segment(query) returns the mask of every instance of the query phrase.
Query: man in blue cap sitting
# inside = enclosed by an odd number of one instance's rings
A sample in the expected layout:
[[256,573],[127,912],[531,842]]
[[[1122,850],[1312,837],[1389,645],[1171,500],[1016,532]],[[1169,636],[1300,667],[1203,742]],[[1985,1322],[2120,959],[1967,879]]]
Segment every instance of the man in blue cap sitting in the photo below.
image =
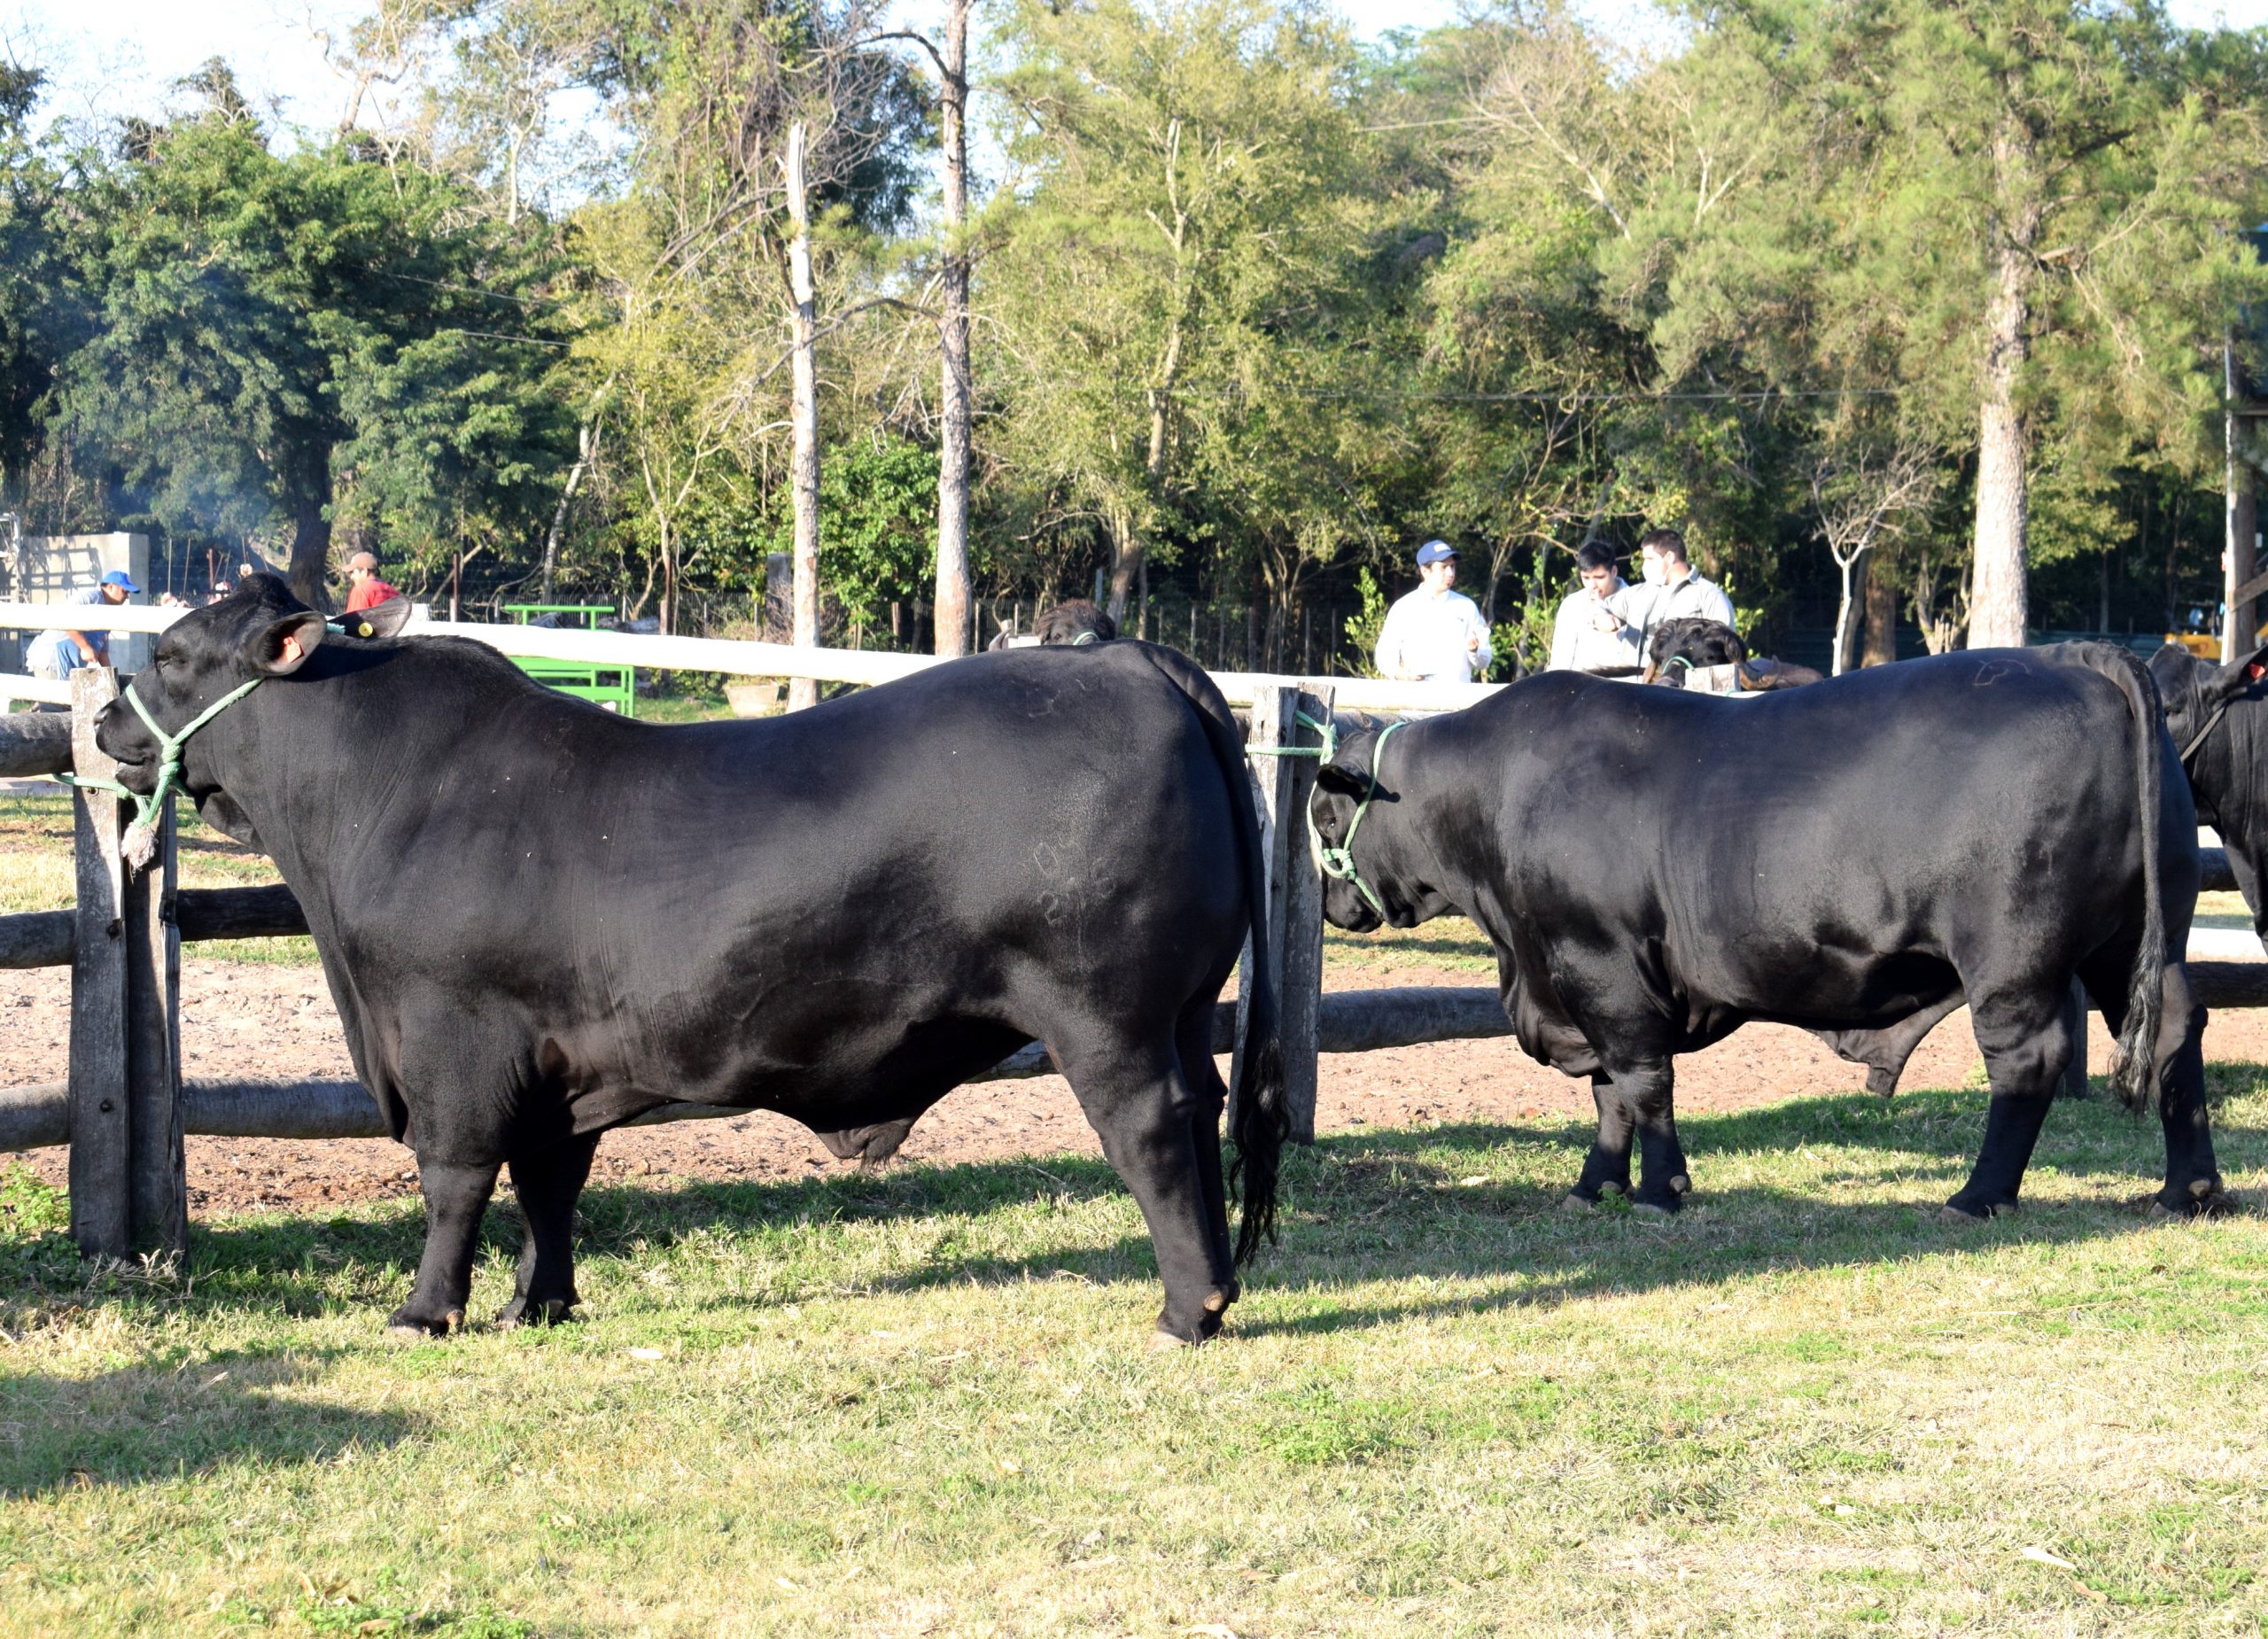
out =
[[[26,648],[26,663],[33,675],[58,681],[66,680],[77,667],[107,664],[108,631],[92,630],[49,630],[37,634]],[[98,583],[74,590],[61,601],[66,606],[122,604],[140,591],[125,571],[114,570],[104,575]]]
[[1381,676],[1393,680],[1465,683],[1486,672],[1493,657],[1487,627],[1473,601],[1453,590],[1456,576],[1456,550],[1443,540],[1431,540],[1419,548],[1416,559],[1421,576],[1420,586],[1394,602],[1383,624],[1375,653]]

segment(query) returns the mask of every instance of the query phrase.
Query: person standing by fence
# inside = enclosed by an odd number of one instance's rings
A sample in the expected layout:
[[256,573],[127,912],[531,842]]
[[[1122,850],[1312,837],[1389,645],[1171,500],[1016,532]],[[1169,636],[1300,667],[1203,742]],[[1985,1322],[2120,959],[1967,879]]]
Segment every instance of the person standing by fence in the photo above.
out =
[[1610,603],[1642,654],[1655,628],[1668,618],[1692,618],[1712,620],[1736,629],[1733,604],[1722,587],[1701,576],[1689,562],[1683,536],[1674,529],[1657,528],[1640,541],[1643,582],[1615,595]]
[[349,558],[346,568],[350,589],[344,612],[354,613],[401,595],[398,589],[377,577],[377,559],[369,551],[358,551]]
[[1612,599],[1629,589],[1619,572],[1614,550],[1603,542],[1590,541],[1576,552],[1579,587],[1563,601],[1557,613],[1549,670],[1573,670],[1596,672],[1633,671],[1643,664],[1638,635],[1614,610]]
[[[25,662],[32,675],[54,681],[66,681],[71,672],[80,667],[108,664],[108,631],[89,630],[46,630],[33,639],[25,649]],[[113,606],[122,604],[140,591],[126,571],[113,570],[104,575],[98,583],[70,592],[62,601],[67,606]]]
[[1465,683],[1486,672],[1493,657],[1487,625],[1473,601],[1455,591],[1457,552],[1445,541],[1433,539],[1419,548],[1416,559],[1421,576],[1421,586],[1395,602],[1386,614],[1377,642],[1376,661],[1379,674],[1391,680]]

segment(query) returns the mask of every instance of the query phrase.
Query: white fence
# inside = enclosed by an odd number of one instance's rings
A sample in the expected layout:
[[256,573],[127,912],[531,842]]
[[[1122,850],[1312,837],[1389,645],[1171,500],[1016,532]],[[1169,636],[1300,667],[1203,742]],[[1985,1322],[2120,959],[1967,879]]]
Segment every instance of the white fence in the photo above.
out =
[[[695,671],[759,678],[797,678],[858,685],[887,683],[940,663],[934,656],[840,649],[750,641],[439,621],[419,617],[404,630],[412,634],[462,636],[481,641],[508,655],[654,670]],[[1433,713],[1467,707],[1495,692],[1503,685],[1449,685],[1332,678],[1337,705],[1340,710]],[[83,607],[0,602],[0,627],[27,629],[83,629],[90,613]],[[117,632],[161,632],[189,611],[128,605],[100,610],[100,626]],[[68,685],[26,677],[0,675],[0,697],[67,704]],[[1259,687],[1302,680],[1263,674],[1215,672],[1212,680],[1231,704],[1249,707]]]

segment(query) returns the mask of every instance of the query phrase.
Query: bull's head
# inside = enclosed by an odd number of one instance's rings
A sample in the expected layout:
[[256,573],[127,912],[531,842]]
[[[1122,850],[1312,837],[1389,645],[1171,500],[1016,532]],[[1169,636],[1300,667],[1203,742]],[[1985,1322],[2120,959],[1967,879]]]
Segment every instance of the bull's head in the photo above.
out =
[[1374,762],[1384,727],[1372,719],[1358,718],[1359,727],[1337,741],[1333,754],[1320,766],[1309,806],[1309,841],[1316,864],[1324,875],[1323,913],[1331,924],[1349,931],[1369,932],[1385,924],[1386,900],[1380,886],[1379,805],[1394,802],[1394,795],[1376,784]]
[[[247,575],[226,598],[184,616],[160,636],[151,663],[130,680],[128,693],[105,707],[97,720],[96,744],[120,764],[116,779],[127,789],[144,797],[162,790],[171,764],[176,779],[207,823],[254,848],[261,845],[243,807],[223,790],[212,751],[218,742],[198,719],[258,681],[290,676],[305,665],[326,634],[325,618],[294,598],[284,582],[270,575]],[[395,600],[351,618],[356,636],[392,636],[411,612],[406,601]]]
[[2268,904],[2263,900],[2259,886],[2268,873],[2268,810],[2257,788],[2257,771],[2268,751],[2268,713],[2258,711],[2256,703],[2268,698],[2268,647],[2227,665],[2217,665],[2170,643],[2149,662],[2171,737],[2194,793],[2199,819],[2220,830],[2238,884],[2255,915],[2256,931],[2268,941]]

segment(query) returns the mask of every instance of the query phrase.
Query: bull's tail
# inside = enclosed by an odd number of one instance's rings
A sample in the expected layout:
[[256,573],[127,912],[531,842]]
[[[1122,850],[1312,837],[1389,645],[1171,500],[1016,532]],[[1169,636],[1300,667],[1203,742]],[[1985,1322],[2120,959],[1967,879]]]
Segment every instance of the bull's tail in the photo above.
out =
[[1246,882],[1251,950],[1237,1081],[1231,1096],[1231,1137],[1237,1152],[1229,1174],[1229,1185],[1242,1203],[1235,1258],[1239,1264],[1247,1262],[1263,1239],[1274,1242],[1278,1177],[1282,1148],[1290,1130],[1290,1115],[1266,919],[1266,860],[1240,735],[1233,715],[1208,677],[1170,649],[1152,649],[1149,656],[1191,701],[1226,786]]
[[2154,680],[2140,661],[2124,648],[2089,645],[2112,662],[2097,667],[2120,687],[2132,718],[2146,905],[2142,940],[2131,973],[2125,1017],[2109,1076],[2111,1089],[2127,1107],[2139,1110],[2148,1106],[2155,1094],[2157,1060],[2167,950],[2161,875],[2161,812],[2163,775],[2160,743],[2164,734],[2160,701]]

